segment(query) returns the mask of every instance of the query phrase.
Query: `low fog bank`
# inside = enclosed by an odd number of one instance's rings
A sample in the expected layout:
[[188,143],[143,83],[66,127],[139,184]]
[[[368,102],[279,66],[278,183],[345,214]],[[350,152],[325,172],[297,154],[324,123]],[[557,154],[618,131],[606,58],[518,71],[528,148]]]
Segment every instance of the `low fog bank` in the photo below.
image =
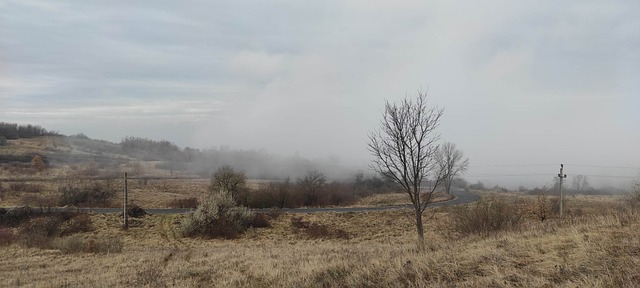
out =
[[[272,180],[281,180],[288,177],[295,179],[303,176],[312,171],[317,171],[325,175],[328,180],[353,180],[359,174],[366,176],[373,175],[365,165],[359,166],[343,165],[338,156],[331,156],[324,158],[308,159],[297,154],[289,156],[283,156],[271,153],[265,150],[239,150],[226,147],[203,149],[197,149],[188,147],[182,148],[171,142],[164,140],[160,141],[137,137],[126,137],[118,144],[102,141],[92,140],[82,134],[68,137],[68,142],[73,145],[74,152],[52,157],[52,161],[60,163],[66,162],[79,161],[78,156],[89,153],[91,159],[108,166],[123,161],[113,161],[113,159],[122,159],[121,154],[133,158],[135,162],[154,163],[154,168],[168,170],[173,175],[209,177],[219,168],[227,165],[238,171],[244,171],[248,178]],[[143,175],[148,172],[142,172],[135,173]]]

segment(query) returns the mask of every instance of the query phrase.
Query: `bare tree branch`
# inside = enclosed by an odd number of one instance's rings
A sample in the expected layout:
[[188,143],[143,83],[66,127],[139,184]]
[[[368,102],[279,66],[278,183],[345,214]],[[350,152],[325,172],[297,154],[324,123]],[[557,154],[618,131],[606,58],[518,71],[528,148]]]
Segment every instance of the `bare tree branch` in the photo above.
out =
[[[371,165],[372,169],[389,178],[401,186],[410,199],[415,213],[419,248],[424,250],[424,231],[422,221],[422,214],[431,200],[436,189],[444,179],[442,172],[437,168],[435,157],[439,148],[437,143],[440,139],[440,134],[436,131],[444,110],[436,106],[429,105],[426,92],[419,91],[415,97],[406,97],[398,104],[386,102],[383,117],[378,131],[370,133],[368,148],[374,158]],[[425,191],[421,188],[421,184],[429,180],[434,185]]]

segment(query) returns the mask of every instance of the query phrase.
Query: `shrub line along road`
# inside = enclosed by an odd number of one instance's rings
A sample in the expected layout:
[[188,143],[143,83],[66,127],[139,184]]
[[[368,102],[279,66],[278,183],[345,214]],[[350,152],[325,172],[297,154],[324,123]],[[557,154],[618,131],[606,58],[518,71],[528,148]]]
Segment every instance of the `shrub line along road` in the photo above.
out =
[[[340,207],[318,208],[290,208],[276,209],[279,211],[285,213],[294,213],[298,214],[322,212],[336,212],[340,213],[353,212],[358,212],[381,211],[390,210],[407,209],[411,207],[411,205],[396,205],[392,206],[370,207]],[[452,188],[451,192],[455,198],[447,201],[438,202],[429,204],[428,207],[432,208],[436,207],[460,205],[470,203],[479,200],[480,197],[470,192],[459,189]],[[194,212],[196,209],[183,209],[165,208],[161,209],[157,208],[144,209],[145,211],[151,214],[182,214]],[[105,214],[122,212],[122,208],[77,208],[77,210]],[[254,211],[263,212],[270,211],[270,209],[267,208],[263,209],[251,209]],[[55,208],[61,210],[67,208]]]

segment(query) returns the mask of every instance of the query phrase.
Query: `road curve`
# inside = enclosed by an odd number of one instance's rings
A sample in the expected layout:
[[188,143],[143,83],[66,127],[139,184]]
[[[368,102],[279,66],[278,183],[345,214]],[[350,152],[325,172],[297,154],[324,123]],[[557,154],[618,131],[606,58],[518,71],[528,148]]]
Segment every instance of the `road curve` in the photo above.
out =
[[[319,208],[288,208],[278,209],[278,211],[285,213],[292,213],[299,214],[323,212],[335,212],[339,213],[354,212],[384,211],[391,210],[406,209],[412,207],[409,205],[396,205],[394,206],[368,207],[341,207]],[[452,189],[452,193],[455,198],[451,200],[433,203],[429,204],[428,207],[434,207],[451,206],[465,204],[477,201],[480,197],[470,192],[465,191],[461,189]],[[165,208],[161,209],[157,208],[144,209],[151,214],[184,214],[193,212],[196,209],[183,209]],[[115,213],[121,213],[123,209],[115,208],[77,208],[77,210],[104,214]],[[263,212],[270,211],[270,209],[251,209],[254,211]],[[57,208],[61,210],[65,208]]]

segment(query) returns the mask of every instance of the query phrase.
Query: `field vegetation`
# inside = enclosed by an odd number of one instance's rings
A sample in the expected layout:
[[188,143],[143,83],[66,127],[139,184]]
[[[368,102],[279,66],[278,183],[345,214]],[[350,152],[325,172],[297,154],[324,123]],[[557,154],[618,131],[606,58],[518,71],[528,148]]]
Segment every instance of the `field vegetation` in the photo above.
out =
[[[119,144],[92,140],[85,135],[65,136],[51,135],[44,137],[6,139],[0,150],[0,208],[0,238],[0,286],[5,287],[432,287],[638,287],[640,275],[640,183],[632,195],[572,195],[565,198],[563,218],[559,216],[559,198],[545,188],[511,193],[501,187],[486,189],[480,182],[467,187],[482,197],[480,201],[460,206],[429,208],[421,215],[424,222],[424,250],[417,250],[415,232],[415,211],[409,208],[372,212],[286,214],[277,208],[327,206],[383,206],[412,204],[406,195],[384,178],[357,174],[339,181],[312,169],[289,178],[269,179],[246,179],[254,172],[235,167],[220,166],[204,178],[183,169],[204,153],[193,149],[181,149],[171,143],[129,137]],[[122,214],[80,214],[74,207],[92,206],[117,207],[122,203],[122,172],[129,172],[130,221],[128,229],[122,229]],[[185,207],[196,209],[192,214],[154,215],[145,213],[144,208]],[[239,181],[226,183],[215,178],[219,171]],[[450,199],[446,193],[432,195],[433,202]],[[171,162],[157,154],[164,154],[184,160]],[[453,186],[466,186],[464,181],[452,179]],[[67,205],[66,210],[55,211],[48,208]],[[210,153],[208,157],[228,157],[221,154]],[[271,210],[251,211],[246,206]],[[581,185],[574,190],[593,191]]]
[[[96,287],[105,286],[258,287],[480,287],[634,287],[640,280],[640,211],[630,205],[626,198],[611,196],[576,196],[567,198],[568,213],[562,219],[550,209],[548,219],[542,221],[530,210],[538,204],[539,198],[518,193],[482,193],[482,201],[459,207],[447,207],[428,210],[424,216],[431,219],[426,228],[427,250],[417,254],[411,210],[353,213],[321,213],[298,215],[274,212],[262,215],[270,224],[261,228],[251,227],[232,237],[185,237],[181,229],[189,220],[190,215],[149,215],[132,220],[129,230],[122,230],[120,215],[80,215],[82,224],[67,224],[62,220],[52,221],[60,224],[54,229],[44,228],[54,226],[40,216],[16,226],[6,225],[0,232],[0,256],[5,260],[0,263],[0,278],[5,286],[49,287],[66,286]],[[36,231],[52,231],[46,245],[31,245],[21,241],[23,233],[31,233],[33,225],[41,225]],[[75,233],[61,232],[75,226],[91,228],[71,229]]]

